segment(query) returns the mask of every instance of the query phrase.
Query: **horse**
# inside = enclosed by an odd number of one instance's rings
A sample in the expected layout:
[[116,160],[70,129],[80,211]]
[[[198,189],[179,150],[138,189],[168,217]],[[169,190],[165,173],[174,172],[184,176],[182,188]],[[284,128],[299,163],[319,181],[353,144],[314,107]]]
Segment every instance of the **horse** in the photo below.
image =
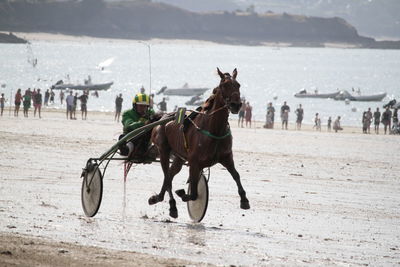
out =
[[[214,88],[213,93],[204,103],[199,111],[194,111],[196,116],[192,119],[190,114],[188,119],[190,123],[185,131],[182,130],[182,125],[172,121],[164,125],[159,125],[152,130],[151,137],[152,141],[158,149],[160,157],[160,161],[164,176],[163,184],[160,193],[154,195],[149,198],[148,203],[152,205],[164,200],[165,192],[168,192],[170,198],[169,203],[170,207],[169,211],[169,215],[174,218],[178,218],[178,213],[175,200],[172,191],[172,181],[175,175],[180,172],[183,164],[188,161],[189,171],[190,194],[185,193],[184,189],[177,190],[176,193],[184,202],[196,200],[198,195],[197,187],[201,172],[205,168],[210,167],[218,163],[222,164],[226,168],[233,178],[237,185],[240,198],[240,208],[245,209],[250,209],[250,204],[240,180],[240,176],[235,167],[232,150],[232,137],[228,121],[229,113],[238,114],[242,104],[240,96],[240,84],[236,81],[237,73],[236,67],[233,71],[231,76],[229,73],[223,73],[217,68],[218,75],[220,76],[220,82],[218,87]],[[175,156],[170,167],[170,157],[172,153]]]

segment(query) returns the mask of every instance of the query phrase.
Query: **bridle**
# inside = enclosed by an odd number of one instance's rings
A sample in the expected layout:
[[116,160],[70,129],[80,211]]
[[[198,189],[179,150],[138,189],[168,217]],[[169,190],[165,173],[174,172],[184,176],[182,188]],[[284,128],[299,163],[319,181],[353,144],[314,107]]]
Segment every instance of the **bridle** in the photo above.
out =
[[[193,112],[204,115],[211,116],[220,111],[223,110],[228,109],[226,110],[230,111],[231,97],[237,94],[240,100],[240,93],[238,92],[233,92],[229,97],[225,97],[224,99],[223,95],[222,90],[221,93],[223,99],[224,105],[209,113],[202,111],[193,110]],[[228,73],[223,74],[225,75],[224,79],[221,79],[221,81],[218,87],[216,88],[219,90],[221,90],[221,87],[220,87],[223,83],[228,81],[232,82],[232,79],[230,74]]]
[[[230,112],[231,102],[232,96],[238,95],[238,99],[240,99],[240,94],[237,90],[236,92],[234,92],[227,97],[223,98],[224,103],[225,103],[224,107],[226,107]],[[225,73],[224,75],[224,79],[221,79],[220,85],[217,87],[221,90],[220,86],[224,83],[227,82],[233,82],[231,75],[229,73]],[[221,93],[222,95],[222,92]]]
[[[207,113],[204,111],[193,110],[192,112],[208,116],[211,116],[222,110],[227,110],[229,113],[230,109],[231,99],[234,94],[238,95],[240,100],[240,93],[238,92],[234,92],[228,97],[223,97],[223,92],[221,91],[220,92],[224,102],[224,105],[209,113]],[[202,133],[202,134],[214,139],[219,140],[225,139],[226,137],[231,136],[231,133],[230,128],[228,123],[227,125],[227,131],[224,135],[220,136],[217,136],[204,129],[200,128],[189,116],[187,118],[198,131]],[[221,81],[218,87],[214,90],[222,90],[221,88],[221,84],[222,84],[228,80],[228,81],[232,82],[232,78],[231,78],[230,74],[226,73],[224,79],[221,79]],[[184,146],[187,151],[189,150],[185,134],[184,135]],[[217,94],[218,91],[216,91],[213,95]]]

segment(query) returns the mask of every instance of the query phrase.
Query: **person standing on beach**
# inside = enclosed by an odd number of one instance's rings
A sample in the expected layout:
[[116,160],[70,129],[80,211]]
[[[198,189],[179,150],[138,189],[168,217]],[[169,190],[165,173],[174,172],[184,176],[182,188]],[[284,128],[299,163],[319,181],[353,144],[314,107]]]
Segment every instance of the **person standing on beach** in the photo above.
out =
[[66,109],[66,114],[68,120],[68,116],[71,120],[73,119],[72,114],[73,110],[74,100],[73,91],[70,91],[70,94],[67,96],[66,101],[67,108]]
[[64,90],[60,90],[59,96],[61,105],[63,105],[63,103],[65,95],[63,91]]
[[81,103],[81,114],[82,120],[86,120],[87,118],[87,103],[88,99],[89,91],[84,91],[82,95],[78,97]]
[[36,101],[35,97],[37,93],[36,89],[35,87],[31,93],[31,98],[33,107],[35,107],[35,101]]
[[313,127],[314,128],[318,131],[318,130],[321,131],[321,121],[319,115],[319,113],[317,113],[315,114],[314,123],[315,123]]
[[366,119],[367,133],[370,134],[370,126],[372,122],[373,114],[372,116],[371,108],[369,107],[367,112],[366,113]]
[[392,119],[393,123],[392,130],[394,130],[398,128],[398,110],[396,107],[393,112],[393,116]]
[[251,128],[252,112],[252,107],[249,102],[247,102],[245,110],[245,117],[246,123],[246,127],[248,127],[248,123],[250,128]]
[[72,111],[73,115],[73,119],[76,120],[76,110],[78,98],[78,93],[75,93],[73,103],[73,113]]
[[24,117],[28,117],[28,112],[31,105],[31,95],[29,91],[27,89],[26,91],[23,98],[23,107]]
[[265,123],[264,128],[271,129],[272,127],[272,115],[271,113],[267,111],[266,118],[266,125]]
[[288,130],[288,121],[290,109],[290,107],[288,106],[286,101],[284,101],[284,103],[281,108],[281,114],[282,125],[282,129],[284,129],[284,126],[286,130]]
[[18,115],[21,103],[23,99],[21,92],[21,89],[18,89],[16,94],[15,95],[15,103],[14,116],[17,117],[18,117]]
[[38,111],[39,118],[41,118],[41,114],[42,98],[42,94],[40,93],[40,89],[37,89],[37,91],[35,95],[34,96],[34,118],[36,115],[36,111]]
[[275,128],[274,127],[274,119],[275,109],[272,104],[272,103],[271,101],[268,105],[267,110],[267,114],[270,113],[271,119],[271,129]]
[[119,94],[119,97],[118,94],[115,100],[115,119],[118,123],[119,122],[120,114],[121,114],[122,106],[123,101],[122,94]]
[[288,130],[288,122],[289,114],[288,110],[284,110],[283,114],[281,115],[282,125],[282,129],[284,129]]
[[0,97],[0,116],[3,116],[3,113],[5,105],[6,100],[4,96],[4,93],[2,93]]
[[334,120],[333,129],[336,133],[337,132],[341,130],[343,130],[343,127],[342,129],[340,121],[341,117],[339,115],[335,121]]
[[390,106],[388,106],[385,111],[382,115],[382,121],[381,119],[383,126],[384,124],[384,134],[388,133],[387,132],[387,129],[389,129],[389,133],[390,133],[391,125],[392,113],[389,107]]
[[296,123],[296,128],[297,130],[301,130],[301,127],[304,114],[304,111],[302,107],[302,104],[300,104],[298,110],[297,108],[295,112],[297,116]]
[[238,127],[242,127],[243,129],[243,123],[245,114],[246,104],[245,100],[243,98],[242,100],[242,104],[238,114],[239,119],[238,120]]
[[381,114],[379,110],[379,108],[377,108],[373,115],[374,117],[374,129],[376,134],[379,134],[379,126],[380,122]]
[[47,89],[45,93],[44,101],[44,105],[47,106],[48,106],[48,103],[50,95],[49,89]]
[[[157,104],[157,106],[162,113],[166,113],[167,111],[167,102],[165,100],[165,96],[162,101]],[[151,104],[150,107],[151,109]]]
[[368,112],[364,111],[362,115],[362,129],[363,133],[367,133],[367,117],[366,113]]
[[54,100],[55,94],[53,90],[51,88],[50,95],[50,103],[53,104],[54,104]]
[[331,125],[332,121],[331,117],[329,117],[327,123],[328,121],[327,127],[327,129],[330,133],[331,129]]

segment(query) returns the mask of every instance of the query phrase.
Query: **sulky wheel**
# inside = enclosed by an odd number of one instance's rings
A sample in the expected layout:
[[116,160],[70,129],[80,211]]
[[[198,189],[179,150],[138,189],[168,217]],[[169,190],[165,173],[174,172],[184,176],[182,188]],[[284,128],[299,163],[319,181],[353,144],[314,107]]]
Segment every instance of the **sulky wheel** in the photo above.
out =
[[[205,216],[208,205],[209,193],[208,188],[208,184],[207,180],[203,172],[200,174],[200,178],[198,184],[198,196],[196,200],[194,201],[188,201],[187,203],[187,207],[190,218],[195,222],[200,222],[204,217]],[[191,189],[189,184],[188,190],[188,194],[190,194]]]
[[91,217],[95,216],[99,209],[101,203],[102,197],[103,188],[102,177],[99,167],[96,163],[88,163],[86,168],[84,169],[82,174],[83,178],[81,193],[81,197],[82,205],[84,212],[86,216]]

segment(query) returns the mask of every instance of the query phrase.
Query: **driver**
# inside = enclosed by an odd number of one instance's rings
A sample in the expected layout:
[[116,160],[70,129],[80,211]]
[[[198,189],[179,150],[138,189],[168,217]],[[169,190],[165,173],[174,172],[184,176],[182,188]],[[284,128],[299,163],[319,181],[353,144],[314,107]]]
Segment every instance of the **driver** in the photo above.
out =
[[[148,123],[153,119],[154,115],[154,110],[149,107],[150,103],[150,99],[149,96],[143,93],[138,93],[133,99],[133,104],[132,109],[126,110],[122,115],[123,133],[119,139],[120,139],[128,133],[143,126]],[[121,145],[120,149],[121,155],[128,156],[129,158],[136,157],[144,156],[148,149],[149,148],[151,131],[135,140],[127,142],[125,145]]]

